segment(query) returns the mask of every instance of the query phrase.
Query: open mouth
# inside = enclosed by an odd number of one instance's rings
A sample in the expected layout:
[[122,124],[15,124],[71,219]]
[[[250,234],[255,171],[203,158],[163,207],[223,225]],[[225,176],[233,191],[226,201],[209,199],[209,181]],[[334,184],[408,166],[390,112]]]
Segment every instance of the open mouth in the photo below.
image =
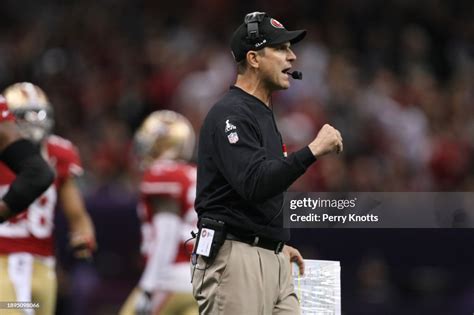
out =
[[282,70],[282,73],[287,74],[289,73],[287,72],[289,72],[291,68],[284,68],[286,69]]

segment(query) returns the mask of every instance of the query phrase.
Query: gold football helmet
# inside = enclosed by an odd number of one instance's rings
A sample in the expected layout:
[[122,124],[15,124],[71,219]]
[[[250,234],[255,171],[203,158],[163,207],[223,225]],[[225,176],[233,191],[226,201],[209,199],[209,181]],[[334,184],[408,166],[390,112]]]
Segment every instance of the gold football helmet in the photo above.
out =
[[195,134],[191,123],[182,115],[176,112],[168,110],[160,110],[152,113],[146,118],[136,132],[134,137],[135,149],[138,156],[142,159],[145,165],[156,159],[166,159],[179,160],[177,159],[187,160],[191,159],[194,150],[195,138]]
[[54,124],[53,115],[53,110],[47,97],[43,90],[34,84],[26,82],[19,83],[16,83],[6,88],[3,93],[9,109],[15,115],[18,124],[24,136],[34,142],[38,143],[42,141],[45,137],[51,133]]

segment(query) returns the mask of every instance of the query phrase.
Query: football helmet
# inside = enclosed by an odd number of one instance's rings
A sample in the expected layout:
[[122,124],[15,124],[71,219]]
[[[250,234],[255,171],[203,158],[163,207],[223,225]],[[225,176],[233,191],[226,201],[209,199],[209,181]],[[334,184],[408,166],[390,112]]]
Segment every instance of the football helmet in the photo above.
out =
[[16,83],[6,88],[3,93],[9,109],[15,116],[18,124],[24,136],[34,142],[39,143],[47,136],[51,133],[54,124],[52,107],[46,95],[42,89],[32,83],[26,82],[19,83]]
[[189,120],[182,115],[176,112],[168,110],[160,110],[151,113],[142,123],[136,132],[134,137],[135,151],[145,164],[159,158],[177,160],[190,160],[194,151],[195,139],[195,132]]

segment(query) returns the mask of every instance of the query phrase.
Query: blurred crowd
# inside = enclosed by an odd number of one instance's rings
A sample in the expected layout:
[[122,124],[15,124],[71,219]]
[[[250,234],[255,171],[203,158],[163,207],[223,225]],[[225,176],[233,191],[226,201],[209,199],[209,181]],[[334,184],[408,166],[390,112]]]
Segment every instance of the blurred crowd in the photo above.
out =
[[[374,0],[294,1],[220,1],[213,0],[169,1],[86,0],[82,1],[25,1],[5,0],[0,3],[0,88],[18,81],[30,81],[45,89],[55,109],[56,133],[73,141],[79,148],[87,174],[81,184],[86,196],[103,198],[89,202],[113,210],[104,191],[124,201],[116,207],[133,205],[136,174],[132,153],[132,136],[142,119],[150,112],[159,109],[171,109],[187,115],[197,132],[210,107],[234,81],[236,69],[228,44],[233,29],[242,22],[244,14],[255,10],[266,11],[290,29],[308,29],[307,38],[293,48],[298,58],[293,68],[303,72],[303,81],[293,81],[290,90],[277,93],[273,101],[277,123],[290,152],[309,143],[323,124],[329,123],[341,131],[344,139],[344,152],[340,157],[318,161],[291,189],[299,191],[474,191],[474,37],[473,2],[465,0],[443,1]],[[367,258],[356,275],[371,285],[366,269],[375,270],[385,282],[386,267],[377,256]],[[109,253],[108,261],[121,259]],[[98,226],[99,248],[101,232]]]
[[471,1],[294,1],[289,9],[284,1],[258,1],[252,5],[241,2],[231,3],[207,0],[163,2],[157,1],[51,1],[35,2],[3,1],[0,37],[0,87],[15,81],[31,81],[41,86],[48,93],[56,111],[56,131],[78,144],[88,172],[87,187],[95,187],[119,181],[126,185],[131,172],[130,141],[132,133],[145,115],[156,109],[174,109],[189,117],[197,130],[211,105],[234,82],[235,68],[227,42],[234,27],[240,23],[244,13],[255,9],[266,10],[290,29],[308,28],[308,37],[294,48],[298,58],[294,68],[304,72],[304,81],[294,83],[290,90],[280,93],[273,101],[282,134],[289,147],[300,147],[308,143],[324,123],[331,123],[343,133],[346,151],[340,158],[323,161],[293,188],[300,190],[393,191],[465,191],[474,189],[473,149],[474,145],[474,59],[473,55],[474,27]]

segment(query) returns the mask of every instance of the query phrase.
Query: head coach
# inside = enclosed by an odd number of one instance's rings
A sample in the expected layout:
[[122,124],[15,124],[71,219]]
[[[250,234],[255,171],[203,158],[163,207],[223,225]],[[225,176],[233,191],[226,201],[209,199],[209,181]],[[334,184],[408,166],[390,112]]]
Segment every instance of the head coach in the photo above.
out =
[[200,314],[250,315],[265,314],[300,314],[299,304],[293,289],[290,271],[290,261],[298,262],[301,274],[304,270],[303,258],[296,249],[285,244],[289,239],[289,231],[283,228],[283,192],[320,157],[329,153],[342,151],[342,139],[340,133],[329,125],[324,125],[314,140],[307,146],[296,152],[287,155],[273,115],[271,97],[273,92],[290,88],[290,76],[301,80],[301,72],[289,72],[296,57],[290,46],[303,39],[306,34],[305,30],[289,31],[279,22],[261,11],[245,15],[245,20],[232,35],[231,46],[238,73],[235,85],[209,111],[199,134],[197,192],[195,207],[199,217],[199,232],[192,260],[193,293],[199,305]]

